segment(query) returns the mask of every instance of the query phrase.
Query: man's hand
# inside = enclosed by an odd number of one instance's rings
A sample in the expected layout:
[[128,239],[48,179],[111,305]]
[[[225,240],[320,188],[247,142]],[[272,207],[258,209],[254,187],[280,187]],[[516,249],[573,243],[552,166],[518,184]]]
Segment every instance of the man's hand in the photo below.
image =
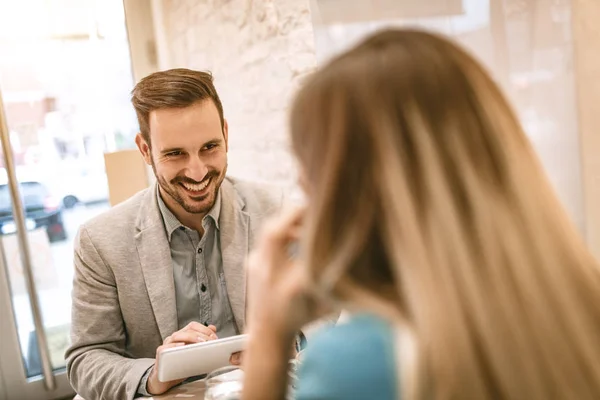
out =
[[150,394],[155,395],[162,394],[174,386],[182,382],[184,379],[177,380],[166,382],[160,382],[158,379],[158,366],[160,353],[165,349],[182,346],[188,344],[203,342],[217,339],[216,328],[214,325],[205,326],[197,322],[190,322],[187,326],[171,335],[165,339],[162,345],[157,348],[155,365],[153,366],[147,382],[146,389]]
[[231,365],[240,366],[241,366],[243,359],[243,352],[241,351],[239,352],[238,352],[231,354],[229,361]]

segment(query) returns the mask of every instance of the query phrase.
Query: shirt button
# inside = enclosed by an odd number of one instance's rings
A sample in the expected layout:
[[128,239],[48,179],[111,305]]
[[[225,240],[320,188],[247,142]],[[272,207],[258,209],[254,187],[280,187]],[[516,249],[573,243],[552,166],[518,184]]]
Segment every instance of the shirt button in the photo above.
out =
[[207,288],[206,288],[205,284],[202,284],[201,287],[201,291],[204,292],[205,292]]
[[185,227],[181,226],[178,228],[182,231],[185,231]]
[[200,248],[196,251],[200,254],[202,253],[202,248]]

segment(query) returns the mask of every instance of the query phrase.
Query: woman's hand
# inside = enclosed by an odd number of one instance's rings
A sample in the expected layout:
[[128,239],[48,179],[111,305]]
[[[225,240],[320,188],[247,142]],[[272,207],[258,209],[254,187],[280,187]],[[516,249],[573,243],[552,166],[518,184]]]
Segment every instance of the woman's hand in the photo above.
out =
[[247,324],[250,337],[247,350],[244,355],[244,389],[242,397],[245,400],[279,400],[285,398],[288,377],[287,372],[290,350],[294,337],[303,325],[315,317],[310,306],[307,272],[299,260],[290,254],[290,247],[298,241],[304,212],[301,208],[285,213],[265,226],[256,248],[249,257],[248,268],[248,301]]
[[261,335],[268,334],[287,339],[293,337],[303,325],[313,320],[308,293],[308,279],[307,272],[300,260],[292,257],[290,253],[290,247],[298,244],[304,209],[294,209],[267,223],[254,251],[250,255],[248,263],[248,325],[250,332],[256,331]]

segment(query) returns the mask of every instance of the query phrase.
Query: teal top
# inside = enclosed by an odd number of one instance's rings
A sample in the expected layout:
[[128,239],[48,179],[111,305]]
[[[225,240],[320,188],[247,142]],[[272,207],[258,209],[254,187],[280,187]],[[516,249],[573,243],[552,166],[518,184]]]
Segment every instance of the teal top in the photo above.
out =
[[381,318],[368,314],[361,314],[353,317],[347,322],[323,330],[312,337],[302,357],[295,400],[338,399],[379,399],[383,400],[399,398],[397,379],[396,355],[393,331],[390,325]]

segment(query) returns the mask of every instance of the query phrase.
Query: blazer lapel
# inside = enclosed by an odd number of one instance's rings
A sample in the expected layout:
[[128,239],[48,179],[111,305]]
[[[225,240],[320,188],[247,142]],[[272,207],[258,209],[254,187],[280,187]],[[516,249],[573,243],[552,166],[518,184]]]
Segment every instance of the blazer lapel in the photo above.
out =
[[173,267],[170,253],[170,249],[156,197],[156,184],[148,192],[138,215],[138,232],[135,238],[136,246],[144,279],[158,327],[163,340],[177,330],[177,317],[175,293],[173,274]]
[[245,263],[247,258],[249,246],[248,240],[249,236],[249,216],[244,210],[245,205],[230,182],[226,178],[221,187],[221,210],[219,219],[220,227],[220,237],[223,268],[229,300],[237,327],[240,333],[244,330],[245,322],[246,278]]

